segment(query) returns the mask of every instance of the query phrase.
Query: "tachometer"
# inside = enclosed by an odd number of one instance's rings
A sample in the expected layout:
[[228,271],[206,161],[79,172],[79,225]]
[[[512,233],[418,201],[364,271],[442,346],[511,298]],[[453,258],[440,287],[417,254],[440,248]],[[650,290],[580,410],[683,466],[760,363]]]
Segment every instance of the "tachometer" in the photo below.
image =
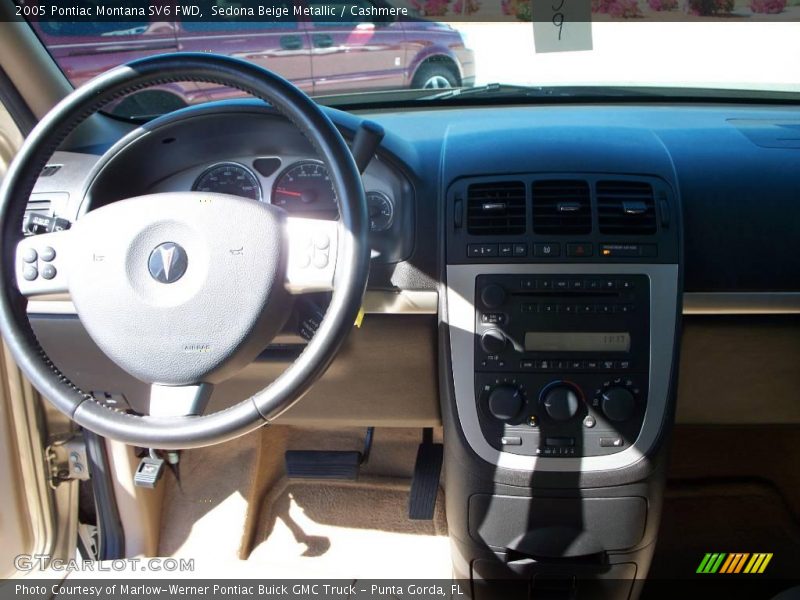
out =
[[216,164],[205,170],[196,180],[192,188],[195,191],[222,193],[239,196],[258,201],[262,200],[262,192],[260,184],[255,174],[241,164],[230,162]]
[[332,186],[328,171],[323,163],[316,161],[301,161],[290,166],[278,176],[273,188],[272,199],[272,204],[283,208],[291,213],[305,213],[321,218],[336,219],[338,215],[335,192]]
[[379,232],[387,230],[392,224],[394,216],[394,206],[392,201],[384,192],[370,191],[366,195],[371,232]]

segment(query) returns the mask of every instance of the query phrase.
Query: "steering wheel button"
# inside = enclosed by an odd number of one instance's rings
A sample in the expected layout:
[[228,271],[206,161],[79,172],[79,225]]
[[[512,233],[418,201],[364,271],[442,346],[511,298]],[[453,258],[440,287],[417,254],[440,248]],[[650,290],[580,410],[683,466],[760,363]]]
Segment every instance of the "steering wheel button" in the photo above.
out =
[[316,236],[314,242],[316,249],[324,250],[328,248],[330,244],[330,240],[327,234],[321,233]]
[[38,257],[36,250],[30,247],[24,250],[22,257],[23,261],[27,263],[35,263]]
[[38,276],[38,269],[34,266],[26,266],[23,271],[23,276],[25,280],[30,281],[35,280]]
[[47,280],[50,280],[56,277],[57,271],[55,267],[51,264],[46,264],[42,269],[42,277]]
[[40,256],[42,260],[46,262],[50,262],[55,259],[56,255],[55,249],[49,246],[47,246],[41,250]]
[[325,268],[328,264],[329,259],[327,252],[316,252],[314,258],[314,266],[318,268]]

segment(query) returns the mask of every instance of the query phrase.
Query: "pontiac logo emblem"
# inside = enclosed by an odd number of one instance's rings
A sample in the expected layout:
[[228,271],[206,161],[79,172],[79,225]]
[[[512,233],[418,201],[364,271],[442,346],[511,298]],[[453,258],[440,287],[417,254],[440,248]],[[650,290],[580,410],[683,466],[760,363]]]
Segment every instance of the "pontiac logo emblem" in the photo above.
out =
[[184,249],[178,244],[171,242],[167,242],[158,246],[151,252],[148,263],[149,272],[154,279],[162,283],[169,284],[178,281],[185,273],[188,266],[188,258]]

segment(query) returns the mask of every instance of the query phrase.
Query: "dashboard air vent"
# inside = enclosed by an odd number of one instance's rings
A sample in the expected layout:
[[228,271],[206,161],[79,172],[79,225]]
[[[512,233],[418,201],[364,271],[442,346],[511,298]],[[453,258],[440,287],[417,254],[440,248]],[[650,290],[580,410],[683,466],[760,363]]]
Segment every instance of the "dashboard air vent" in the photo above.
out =
[[652,234],[656,232],[657,226],[654,196],[652,187],[649,183],[632,181],[599,181],[596,188],[597,196],[599,227],[602,233],[611,234],[638,235]]
[[545,234],[589,234],[592,228],[591,217],[590,190],[587,182],[579,180],[544,180],[534,182],[532,189],[533,228],[536,233]]
[[524,183],[517,181],[504,181],[487,183],[473,184],[468,187],[467,198],[467,225],[468,233],[472,235],[517,235],[525,233],[526,213],[526,192]]
[[27,204],[25,214],[27,215],[31,213],[42,215],[50,215],[52,203],[50,199],[38,198],[31,197]]
[[39,177],[48,177],[53,175],[61,169],[62,165],[58,164],[47,164],[42,170]]

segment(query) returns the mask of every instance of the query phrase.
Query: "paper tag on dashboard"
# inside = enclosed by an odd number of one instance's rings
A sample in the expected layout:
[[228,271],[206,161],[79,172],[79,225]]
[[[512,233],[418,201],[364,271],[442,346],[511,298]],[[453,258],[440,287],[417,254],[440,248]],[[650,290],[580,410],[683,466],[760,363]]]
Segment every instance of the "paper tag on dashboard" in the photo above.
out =
[[591,7],[591,0],[531,0],[531,10],[535,50],[538,53],[592,50]]

